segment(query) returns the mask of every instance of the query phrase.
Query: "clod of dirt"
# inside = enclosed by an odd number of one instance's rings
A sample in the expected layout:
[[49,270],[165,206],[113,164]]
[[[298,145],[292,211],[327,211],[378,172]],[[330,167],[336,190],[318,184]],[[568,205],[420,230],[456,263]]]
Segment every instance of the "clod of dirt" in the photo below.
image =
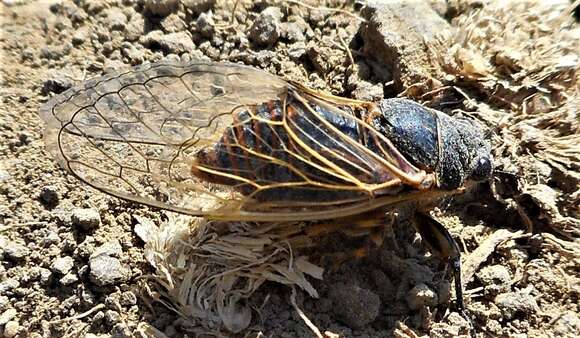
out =
[[146,0],[144,4],[144,8],[153,15],[158,16],[166,16],[178,9],[179,0]]
[[422,308],[424,306],[434,306],[438,304],[438,296],[435,291],[425,284],[418,284],[409,291],[406,298],[408,305],[410,309],[415,310]]
[[12,241],[6,241],[4,244],[3,250],[5,259],[9,259],[15,261],[19,261],[29,255],[30,251],[27,247],[19,243]]
[[132,42],[139,40],[140,37],[144,35],[145,31],[145,21],[143,15],[139,13],[134,13],[131,17],[129,22],[126,27],[124,33],[125,40]]
[[354,97],[359,100],[372,101],[376,102],[384,98],[383,84],[375,84],[362,80],[357,83],[356,89],[352,92]]
[[510,319],[514,317],[517,313],[530,314],[539,311],[539,309],[535,298],[526,291],[519,291],[517,292],[512,292],[500,294],[495,298],[495,303],[502,311],[505,318]]
[[100,215],[98,210],[90,208],[85,209],[77,208],[72,211],[71,215],[71,219],[72,225],[80,229],[85,231],[89,231],[99,226],[101,222]]
[[477,274],[477,276],[481,284],[485,286],[485,293],[494,296],[500,293],[509,292],[511,285],[511,278],[510,273],[508,269],[501,265],[495,265],[482,268]]
[[214,34],[214,29],[215,23],[213,19],[211,14],[205,13],[201,13],[197,19],[196,24],[196,29],[199,34],[201,34],[202,37],[210,39]]
[[173,33],[183,31],[185,30],[187,26],[186,23],[176,14],[174,13],[169,15],[159,22],[163,30],[167,33]]
[[392,302],[395,296],[395,288],[391,280],[387,276],[384,272],[379,269],[374,269],[371,274],[371,277],[376,287],[376,289],[382,301],[386,303]]
[[265,47],[271,46],[275,44],[279,38],[281,33],[281,20],[283,16],[281,10],[277,7],[268,7],[262,11],[251,27],[249,37],[252,42],[258,46]]
[[66,257],[60,257],[54,260],[54,261],[51,267],[52,271],[52,272],[57,273],[61,275],[65,275],[70,272],[74,265],[74,261],[72,257],[68,256],[64,256]]
[[125,14],[119,9],[115,8],[112,8],[105,11],[106,23],[104,25],[113,31],[117,30],[118,31],[124,31],[127,23],[127,18]]
[[57,93],[55,94],[61,93],[68,89],[72,87],[73,83],[70,78],[66,76],[61,72],[53,72],[48,75],[48,78],[44,81],[42,85],[41,92],[43,95],[47,95],[51,93]]
[[352,328],[360,328],[374,321],[378,315],[381,302],[379,296],[369,290],[360,288],[356,286],[339,283],[331,286],[329,293],[329,298],[334,302],[334,313],[338,319],[347,325]]
[[304,30],[303,26],[296,22],[286,22],[281,24],[281,38],[287,39],[291,42],[305,41]]
[[451,312],[444,322],[434,323],[431,328],[429,334],[429,338],[438,338],[457,337],[461,335],[467,335],[470,328],[470,323],[464,318],[456,312]]
[[[433,67],[429,54],[429,43],[433,42],[439,37],[446,37],[450,35],[450,25],[433,10],[427,2],[414,1],[412,6],[404,2],[369,1],[363,9],[362,14],[368,22],[362,24],[359,32],[364,42],[363,52],[388,68],[397,91],[400,91],[413,85],[427,81],[433,76],[427,72]],[[391,79],[383,79],[387,81]]]

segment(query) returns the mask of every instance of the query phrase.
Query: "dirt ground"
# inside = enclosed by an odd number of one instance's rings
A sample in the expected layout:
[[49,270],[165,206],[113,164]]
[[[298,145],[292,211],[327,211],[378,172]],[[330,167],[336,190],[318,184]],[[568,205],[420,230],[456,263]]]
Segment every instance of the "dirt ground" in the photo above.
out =
[[[578,295],[580,290],[580,95],[578,3],[566,1],[532,2],[442,1],[410,2],[294,1],[133,0],[3,1],[0,7],[0,330],[4,337],[320,337],[444,337],[467,336],[473,331],[479,337],[578,337],[580,330]],[[194,276],[184,277],[190,253],[201,253],[199,228],[173,214],[110,197],[83,185],[61,168],[45,149],[39,107],[50,98],[83,80],[112,71],[162,59],[240,62],[339,96],[375,101],[394,96],[409,97],[450,114],[463,114],[479,119],[490,131],[496,168],[493,179],[467,194],[442,201],[432,212],[458,241],[463,252],[463,275],[467,310],[475,329],[454,310],[452,279],[443,261],[431,255],[405,218],[406,210],[397,210],[397,221],[385,231],[384,243],[364,257],[338,264],[340,253],[355,249],[367,239],[336,232],[320,239],[316,245],[294,252],[304,270],[297,274],[254,279],[232,299],[199,295]],[[219,307],[216,303],[232,301],[234,306]],[[181,223],[179,236],[169,233]]]

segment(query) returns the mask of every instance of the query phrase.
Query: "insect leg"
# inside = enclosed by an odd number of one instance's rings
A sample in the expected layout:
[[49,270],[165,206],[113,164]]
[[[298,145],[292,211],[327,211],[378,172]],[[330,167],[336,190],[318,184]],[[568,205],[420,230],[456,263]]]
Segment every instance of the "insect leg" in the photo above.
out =
[[[447,260],[450,262],[455,283],[456,297],[456,305],[459,312],[469,323],[472,328],[471,319],[466,315],[463,297],[463,289],[461,279],[460,250],[456,242],[445,227],[440,223],[425,213],[419,212],[415,212],[413,222],[416,229],[420,234],[422,238],[430,248],[432,252]],[[475,331],[471,330],[473,335]]]

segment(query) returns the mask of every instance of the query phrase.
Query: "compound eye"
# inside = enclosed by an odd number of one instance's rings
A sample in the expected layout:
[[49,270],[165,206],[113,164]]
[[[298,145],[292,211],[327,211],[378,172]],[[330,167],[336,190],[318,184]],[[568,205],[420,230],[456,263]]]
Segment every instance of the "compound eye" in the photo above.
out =
[[476,181],[483,181],[487,179],[491,176],[493,169],[492,161],[490,157],[485,156],[479,158],[476,163],[471,175],[471,178]]

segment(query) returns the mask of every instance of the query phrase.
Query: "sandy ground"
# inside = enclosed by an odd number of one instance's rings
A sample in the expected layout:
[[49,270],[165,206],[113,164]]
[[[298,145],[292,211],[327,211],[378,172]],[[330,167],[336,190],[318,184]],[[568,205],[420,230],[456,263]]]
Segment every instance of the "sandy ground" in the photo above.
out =
[[[556,1],[545,7],[515,1],[506,8],[476,1],[434,1],[430,4],[405,2],[386,7],[329,1],[323,4],[288,1],[234,2],[128,0],[124,1],[4,1],[1,5],[0,58],[0,330],[4,337],[190,337],[194,336],[299,337],[324,337],[449,337],[469,334],[469,324],[453,310],[451,278],[442,261],[431,255],[400,210],[399,220],[388,230],[383,244],[361,259],[349,259],[337,266],[337,253],[356,249],[365,240],[339,233],[322,238],[317,245],[296,253],[325,270],[322,281],[308,275],[303,283],[315,289],[318,298],[298,286],[294,296],[290,287],[271,281],[261,284],[237,311],[251,316],[216,316],[205,316],[181,301],[167,280],[187,284],[172,264],[169,246],[155,246],[142,231],[145,223],[168,227],[184,221],[167,212],[112,198],[81,184],[57,165],[43,145],[39,107],[54,95],[87,78],[145,62],[198,59],[244,63],[337,95],[371,101],[399,95],[410,97],[451,114],[461,112],[479,119],[492,131],[497,170],[490,184],[485,184],[465,196],[444,200],[433,212],[459,242],[463,252],[467,309],[478,337],[576,337],[580,331],[578,299],[580,173],[578,54],[579,28],[568,1]],[[182,239],[186,242],[195,236],[196,229],[185,226]],[[421,15],[420,23],[409,24],[413,15]],[[508,13],[525,13],[514,18]]]

